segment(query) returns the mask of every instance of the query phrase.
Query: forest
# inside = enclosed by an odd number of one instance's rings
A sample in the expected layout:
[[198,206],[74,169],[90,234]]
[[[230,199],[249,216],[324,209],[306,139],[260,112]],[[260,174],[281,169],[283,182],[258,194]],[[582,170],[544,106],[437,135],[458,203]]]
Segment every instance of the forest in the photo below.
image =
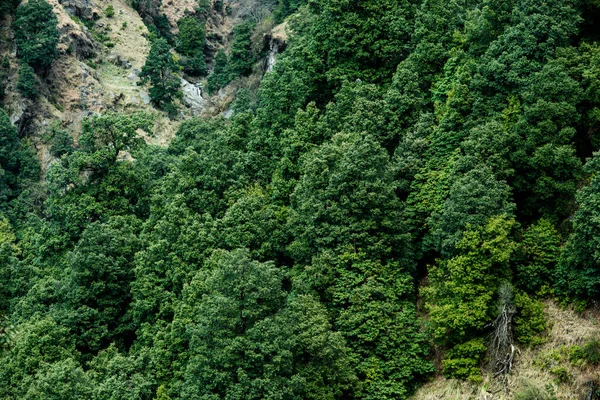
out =
[[[600,298],[600,35],[600,3],[596,0],[265,0],[265,13],[234,26],[231,47],[217,51],[213,60],[202,52],[208,36],[202,19],[218,6],[223,13],[229,3],[199,1],[197,12],[179,20],[175,35],[147,1],[130,3],[149,26],[151,49],[140,76],[157,111],[179,119],[180,74],[207,77],[207,90],[214,94],[241,76],[248,76],[263,55],[253,47],[253,33],[264,19],[286,24],[288,45],[256,88],[240,88],[232,105],[232,117],[185,117],[168,146],[152,144],[143,139],[155,123],[155,114],[115,110],[85,115],[76,136],[51,121],[41,130],[53,161],[43,169],[30,137],[0,108],[0,399],[296,400],[305,399],[405,400],[437,376],[478,386],[492,375],[514,399],[557,399],[550,387],[520,392],[508,384],[520,350],[542,346],[550,324],[543,309],[548,301],[584,314],[598,309]],[[1,1],[2,21],[13,20],[20,97],[35,104],[42,94],[41,83],[53,62],[60,59],[58,20],[47,0]],[[568,362],[590,373],[588,399],[600,398],[600,335],[569,349]],[[5,58],[0,64],[0,80],[17,68]],[[560,382],[566,372],[556,367],[549,372]]]

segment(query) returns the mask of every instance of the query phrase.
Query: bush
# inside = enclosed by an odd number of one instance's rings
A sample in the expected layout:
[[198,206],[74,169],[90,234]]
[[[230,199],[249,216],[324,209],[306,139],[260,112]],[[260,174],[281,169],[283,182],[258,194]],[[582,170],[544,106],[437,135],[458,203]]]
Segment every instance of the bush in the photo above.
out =
[[544,312],[544,306],[541,301],[530,298],[526,293],[522,292],[515,295],[515,304],[517,308],[517,315],[515,318],[515,332],[516,338],[521,344],[533,346],[543,343],[543,339],[540,335],[546,330],[546,320]]
[[228,84],[230,80],[229,75],[228,58],[225,52],[222,49],[217,52],[215,59],[215,63],[213,73],[208,77],[207,82],[207,89],[211,94],[217,91],[221,88]]
[[551,392],[551,388],[541,388],[528,382],[526,382],[520,390],[515,393],[515,400],[555,400],[556,398]]
[[105,13],[106,17],[110,18],[114,17],[115,13],[113,5],[112,4],[108,6],[107,6],[105,10]]
[[584,361],[590,364],[595,365],[600,365],[600,339],[593,339],[581,346],[573,346],[571,349],[569,358],[571,362],[577,363],[579,361]]
[[583,347],[583,355],[585,360],[590,363],[594,365],[600,365],[600,339],[594,339],[587,343]]
[[17,88],[25,98],[35,99],[39,94],[37,87],[37,83],[34,71],[28,64],[22,64],[19,70]]
[[447,352],[446,356],[442,363],[444,375],[450,378],[467,379],[478,383],[482,380],[479,366],[487,350],[482,338],[477,338],[456,346]]
[[251,36],[255,25],[249,22],[244,22],[234,27],[233,31],[234,37],[230,52],[229,63],[229,70],[231,74],[230,80],[241,75],[247,75],[252,72],[252,68],[256,60],[256,58],[252,50]]
[[68,132],[60,128],[58,122],[51,125],[48,130],[44,135],[43,139],[50,144],[50,150],[51,154],[55,157],[60,157],[65,154],[70,154],[74,149],[74,142],[72,136]]
[[58,20],[51,6],[44,0],[30,0],[29,2],[18,7],[16,15],[15,26],[15,36],[19,58],[24,62],[36,69],[45,69],[49,67],[57,55],[57,47],[59,40],[59,33],[57,28]]

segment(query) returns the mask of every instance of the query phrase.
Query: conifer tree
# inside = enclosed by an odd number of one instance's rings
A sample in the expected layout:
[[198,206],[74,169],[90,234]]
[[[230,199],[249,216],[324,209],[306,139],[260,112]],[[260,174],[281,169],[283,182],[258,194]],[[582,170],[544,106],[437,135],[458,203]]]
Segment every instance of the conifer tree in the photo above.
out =
[[171,49],[168,43],[165,39],[159,38],[152,43],[151,49],[145,64],[143,67],[140,75],[142,83],[150,83],[151,87],[149,93],[151,100],[159,107],[169,111],[173,111],[173,100],[181,96],[180,89],[181,82],[179,76],[175,73],[180,70],[170,51]]
[[32,0],[24,4],[17,9],[15,25],[15,35],[17,46],[17,51],[20,59],[34,68],[39,71],[47,69],[51,64],[58,54],[57,49],[57,45],[59,41],[59,32],[57,28],[58,20],[51,5],[44,0]]

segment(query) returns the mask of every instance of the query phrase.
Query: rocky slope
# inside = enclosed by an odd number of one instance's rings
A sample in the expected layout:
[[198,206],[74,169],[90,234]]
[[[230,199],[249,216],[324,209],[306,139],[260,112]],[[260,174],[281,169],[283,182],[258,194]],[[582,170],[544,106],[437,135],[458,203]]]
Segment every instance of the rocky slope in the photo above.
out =
[[[147,138],[148,142],[161,145],[167,144],[173,136],[181,120],[196,115],[229,115],[228,108],[237,89],[250,84],[256,86],[265,71],[271,69],[274,62],[275,53],[282,50],[285,39],[284,27],[279,26],[273,35],[267,34],[268,40],[277,39],[266,60],[261,60],[251,77],[235,81],[211,98],[204,89],[205,79],[182,79],[182,96],[179,118],[171,119],[151,106],[147,88],[140,86],[138,76],[149,51],[148,30],[139,14],[124,0],[48,0],[58,17],[60,34],[59,55],[45,77],[39,79],[40,97],[34,102],[23,98],[16,89],[18,63],[10,18],[0,27],[0,58],[7,56],[11,65],[5,81],[6,95],[3,103],[12,120],[19,128],[21,135],[29,136],[37,149],[45,169],[52,158],[41,138],[50,121],[58,120],[77,139],[82,119],[93,113],[100,113],[112,110],[132,112],[143,111],[156,114],[156,124],[154,134]],[[240,19],[240,2],[233,2],[230,6],[231,13],[224,15],[212,11],[207,19],[207,43],[210,69],[212,56],[220,48],[227,48],[231,40],[233,27]],[[161,9],[169,20],[173,33],[177,33],[177,21],[187,12],[191,12],[198,6],[195,0],[163,0]],[[111,18],[107,17],[105,11],[110,4],[116,13]],[[93,24],[83,22],[90,19],[96,20]]]

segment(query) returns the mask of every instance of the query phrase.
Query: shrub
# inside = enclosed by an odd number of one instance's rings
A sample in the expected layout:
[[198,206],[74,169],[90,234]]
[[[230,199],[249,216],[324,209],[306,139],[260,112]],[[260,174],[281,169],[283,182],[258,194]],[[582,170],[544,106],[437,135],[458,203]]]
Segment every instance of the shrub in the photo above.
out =
[[581,346],[573,346],[570,351],[570,361],[575,363],[583,361],[587,362],[593,365],[600,365],[600,339],[593,339]]
[[21,66],[19,70],[17,85],[17,88],[21,93],[24,96],[31,99],[35,99],[39,94],[37,87],[37,83],[34,71],[29,65],[24,63]]
[[600,339],[594,339],[584,345],[582,351],[583,349],[583,356],[585,360],[592,364],[596,365],[600,365]]
[[555,400],[556,398],[551,392],[551,388],[542,388],[532,384],[527,381],[520,390],[515,393],[515,400]]
[[544,306],[542,302],[531,298],[524,292],[516,293],[515,302],[518,314],[515,318],[515,334],[518,341],[523,344],[533,346],[543,343],[543,339],[540,335],[546,330],[546,320],[544,312]]
[[74,149],[74,142],[72,136],[68,132],[60,128],[58,122],[53,124],[52,124],[43,136],[44,140],[50,144],[50,151],[52,155],[56,157],[60,157],[65,154],[70,154]]
[[110,18],[114,17],[115,13],[113,5],[111,4],[106,7],[105,12],[106,17]]
[[456,346],[448,351],[445,358],[442,362],[443,369],[445,376],[452,378],[467,379],[478,383],[482,380],[479,366],[486,352],[486,347],[482,338],[477,338]]
[[213,73],[208,77],[207,82],[207,88],[210,93],[214,93],[229,83],[229,75],[228,58],[225,52],[222,49],[217,52],[215,59],[215,63]]

